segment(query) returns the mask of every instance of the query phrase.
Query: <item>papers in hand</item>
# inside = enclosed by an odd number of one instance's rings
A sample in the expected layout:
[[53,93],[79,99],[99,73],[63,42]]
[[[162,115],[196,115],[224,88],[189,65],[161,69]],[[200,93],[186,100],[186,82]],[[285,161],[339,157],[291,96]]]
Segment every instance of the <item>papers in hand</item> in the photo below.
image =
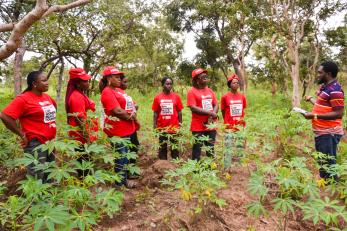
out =
[[308,112],[306,110],[296,107],[295,106],[292,110],[292,111],[303,114],[306,114]]

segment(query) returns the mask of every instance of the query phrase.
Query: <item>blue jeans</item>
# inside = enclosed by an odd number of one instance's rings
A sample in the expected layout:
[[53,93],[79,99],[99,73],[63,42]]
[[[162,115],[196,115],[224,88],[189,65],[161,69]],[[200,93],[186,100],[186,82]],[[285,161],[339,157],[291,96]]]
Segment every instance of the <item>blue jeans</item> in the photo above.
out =
[[334,134],[325,134],[327,135],[323,135],[315,137],[315,147],[316,151],[320,152],[327,155],[328,158],[321,158],[318,160],[321,166],[319,172],[320,170],[320,177],[326,179],[333,178],[337,181],[337,177],[336,175],[332,175],[324,168],[324,164],[330,167],[335,164],[336,164],[336,155],[337,145],[341,139],[342,135]]
[[[127,152],[128,154],[128,147],[122,143],[115,143],[117,144],[113,144],[114,151],[120,154],[121,156],[121,157],[115,160],[115,172],[120,172],[122,177],[122,178],[121,182],[117,182],[115,183],[119,186],[125,185],[127,181],[128,177],[128,172],[125,168],[126,166],[129,162],[128,158],[124,156]],[[123,138],[127,138],[129,139],[128,135],[127,137],[121,137]]]

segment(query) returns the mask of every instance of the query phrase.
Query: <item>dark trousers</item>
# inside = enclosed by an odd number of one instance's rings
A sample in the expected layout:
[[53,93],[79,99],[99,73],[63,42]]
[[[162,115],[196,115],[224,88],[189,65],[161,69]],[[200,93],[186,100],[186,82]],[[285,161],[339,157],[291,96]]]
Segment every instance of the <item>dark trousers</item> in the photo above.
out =
[[174,134],[162,133],[159,136],[159,144],[160,144],[158,157],[163,160],[167,160],[168,146],[169,144],[170,148],[172,160],[173,159],[179,158],[179,153],[177,145],[178,144],[177,135],[178,134]]
[[[121,156],[115,160],[115,172],[120,173],[121,173],[122,178],[121,182],[116,182],[117,185],[121,186],[126,184],[128,177],[128,171],[125,169],[127,164],[129,163],[129,161],[127,157],[125,157],[125,154],[128,153],[128,147],[122,143],[114,143],[116,144],[112,144],[114,151],[115,152],[119,153]],[[131,137],[127,136],[125,137],[121,137],[129,139]]]
[[[77,148],[75,148],[75,152],[79,152],[82,153],[78,159],[77,160],[78,162],[82,164],[83,159],[85,161],[90,161],[91,159],[89,155],[87,154],[85,154],[85,149],[83,145],[81,145]],[[85,170],[78,169],[77,171],[78,175],[78,176],[80,179],[88,175],[89,175],[90,171],[89,169]]]
[[[33,157],[36,152],[39,159],[39,164],[43,164],[47,162],[51,162],[55,160],[55,157],[53,153],[48,153],[48,150],[44,151],[42,151],[41,149],[33,150],[42,144],[38,141],[38,140],[34,138],[28,144],[24,149],[24,153],[27,153],[33,155]],[[47,183],[51,180],[46,179],[48,178],[48,173],[45,173],[41,170],[35,170],[35,165],[36,164],[32,163],[31,164],[27,166],[27,171],[28,175],[30,175],[42,180],[43,183]]]
[[[192,152],[192,159],[195,160],[200,160],[202,146],[206,146],[207,147],[206,154],[209,158],[210,157],[214,156],[214,145],[216,137],[217,132],[215,131],[206,131],[202,132],[192,132],[193,136],[194,136],[194,140]],[[201,140],[203,136],[208,137],[208,140],[204,141],[199,140],[200,138]]]
[[[135,131],[134,133],[130,135],[130,141],[132,145],[129,147],[129,151],[138,154],[139,144],[140,146],[139,140],[138,142],[137,132]],[[130,159],[129,162],[133,164],[136,164],[136,159]]]
[[331,175],[324,167],[325,164],[328,167],[332,167],[330,166],[336,164],[337,146],[342,136],[341,135],[333,134],[326,134],[328,135],[323,135],[316,137],[315,138],[315,145],[316,151],[320,152],[327,155],[327,158],[321,158],[318,160],[321,166],[320,169],[320,177],[326,179],[333,178],[337,181],[337,176],[335,175]]

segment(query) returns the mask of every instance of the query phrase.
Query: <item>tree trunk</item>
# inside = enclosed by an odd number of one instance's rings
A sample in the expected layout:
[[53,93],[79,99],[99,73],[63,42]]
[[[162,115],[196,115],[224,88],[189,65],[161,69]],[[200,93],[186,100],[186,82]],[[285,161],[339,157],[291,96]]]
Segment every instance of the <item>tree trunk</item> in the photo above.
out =
[[273,81],[271,86],[271,90],[272,96],[276,96],[277,90],[277,84]]
[[244,88],[245,80],[244,82],[244,77],[240,69],[240,65],[239,60],[235,59],[232,63],[234,70],[235,74],[240,78],[240,88],[242,89]]
[[25,43],[23,38],[20,46],[17,50],[15,54],[15,57],[13,65],[14,83],[14,92],[15,96],[19,95],[22,91],[22,70],[23,58],[26,51]]
[[298,46],[294,44],[294,42],[290,40],[288,40],[288,50],[291,57],[290,56],[291,62],[291,69],[292,89],[292,106],[295,107],[300,107],[300,93],[299,89],[300,83],[299,85],[300,80],[299,75],[300,66],[299,51]]
[[60,69],[58,79],[57,91],[57,95],[56,98],[57,102],[59,102],[61,98],[61,95],[63,82],[64,66],[65,66],[64,63],[64,59],[62,58],[60,58],[60,64],[61,62]]
[[242,57],[240,68],[240,71],[243,78],[243,84],[242,89],[244,93],[246,93],[248,86],[248,80],[246,71],[245,66],[244,60],[243,58],[245,57]]

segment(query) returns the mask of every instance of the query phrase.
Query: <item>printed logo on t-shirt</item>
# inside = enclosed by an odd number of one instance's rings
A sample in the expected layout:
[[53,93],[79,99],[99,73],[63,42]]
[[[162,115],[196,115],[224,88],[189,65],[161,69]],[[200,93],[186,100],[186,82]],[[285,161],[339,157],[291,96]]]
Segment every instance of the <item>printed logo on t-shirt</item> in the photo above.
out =
[[44,113],[44,123],[48,123],[55,122],[56,114],[56,110],[54,106],[54,105],[50,104],[52,105],[43,106],[41,107]]
[[202,108],[205,110],[209,111],[213,111],[212,99],[202,99]]
[[230,100],[230,115],[233,116],[242,116],[242,111],[243,107],[242,102],[241,100]]
[[128,111],[133,111],[134,109],[134,105],[133,101],[131,97],[127,95],[123,95],[126,101],[125,110]]
[[[172,100],[161,100],[160,107],[161,105],[161,115],[165,116],[169,115],[173,115],[174,114],[173,111],[173,104]],[[171,116],[170,117],[171,119]]]
[[212,96],[210,95],[201,95],[202,100],[203,99],[208,98],[212,98]]

